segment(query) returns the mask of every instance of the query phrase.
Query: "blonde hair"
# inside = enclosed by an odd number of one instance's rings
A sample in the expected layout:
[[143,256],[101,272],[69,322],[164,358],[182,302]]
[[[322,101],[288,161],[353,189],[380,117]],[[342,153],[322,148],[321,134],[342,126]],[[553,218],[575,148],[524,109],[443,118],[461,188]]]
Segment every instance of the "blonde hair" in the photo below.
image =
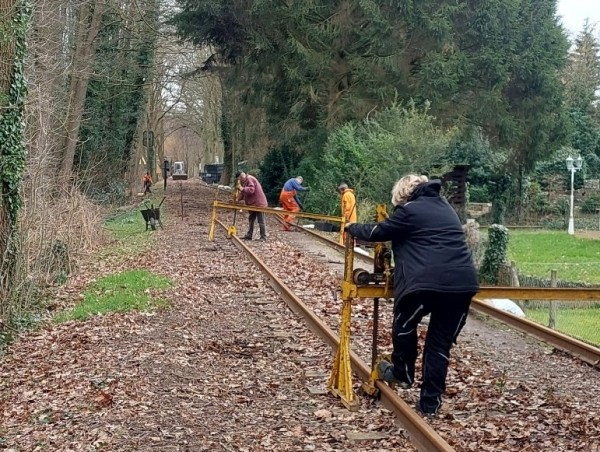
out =
[[423,175],[410,174],[403,177],[396,182],[391,192],[392,196],[392,204],[396,206],[405,204],[408,200],[417,186],[423,183],[428,182],[428,177]]

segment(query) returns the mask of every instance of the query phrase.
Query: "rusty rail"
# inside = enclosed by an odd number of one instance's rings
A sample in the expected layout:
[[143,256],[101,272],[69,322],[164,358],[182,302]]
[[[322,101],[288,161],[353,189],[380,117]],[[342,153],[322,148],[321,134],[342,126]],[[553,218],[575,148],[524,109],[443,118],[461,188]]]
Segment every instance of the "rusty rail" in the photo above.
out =
[[543,326],[535,322],[521,318],[491,306],[480,299],[474,298],[472,305],[476,310],[504,323],[527,334],[535,337],[546,343],[550,344],[554,347],[570,354],[595,367],[600,367],[600,349],[554,330]]
[[[560,300],[564,302],[584,300],[600,300],[600,288],[542,288],[482,286],[477,298],[473,299],[472,307],[477,311],[489,316],[571,355],[595,367],[600,369],[600,349],[591,345],[529,320],[520,318],[501,310],[492,307],[481,300],[481,298],[508,298],[520,300]],[[298,228],[339,251],[344,252],[344,247],[322,235],[310,230],[297,226]],[[359,256],[366,260],[372,259],[363,255]]]
[[[408,433],[411,442],[419,451],[428,452],[442,451],[449,452],[455,450],[438,434],[412,409],[402,400],[396,392],[383,382],[377,380],[376,385],[380,392],[383,405],[394,413]],[[308,327],[335,350],[339,344],[339,337],[303,302],[298,298],[288,286],[269,269],[252,250],[236,236],[230,236],[235,245],[249,256],[252,261],[261,269],[268,279],[271,286],[281,297],[292,310],[306,320]],[[351,352],[352,370],[364,381],[369,381],[371,369],[356,353]],[[217,219],[217,224],[227,231],[227,226]]]

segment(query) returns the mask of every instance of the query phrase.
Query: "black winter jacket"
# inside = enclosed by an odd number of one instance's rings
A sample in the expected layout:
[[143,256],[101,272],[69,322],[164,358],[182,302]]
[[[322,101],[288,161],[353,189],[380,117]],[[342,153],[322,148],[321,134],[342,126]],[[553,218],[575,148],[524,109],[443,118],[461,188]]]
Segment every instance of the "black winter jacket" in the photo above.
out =
[[406,295],[416,291],[425,290],[443,292],[451,292],[476,293],[479,288],[476,271],[466,244],[463,230],[457,214],[445,199],[440,196],[441,183],[438,179],[418,185],[406,204],[396,207],[389,218],[379,223],[349,225],[347,231],[358,239],[374,242],[391,241],[395,267],[394,272],[394,293],[396,302]]

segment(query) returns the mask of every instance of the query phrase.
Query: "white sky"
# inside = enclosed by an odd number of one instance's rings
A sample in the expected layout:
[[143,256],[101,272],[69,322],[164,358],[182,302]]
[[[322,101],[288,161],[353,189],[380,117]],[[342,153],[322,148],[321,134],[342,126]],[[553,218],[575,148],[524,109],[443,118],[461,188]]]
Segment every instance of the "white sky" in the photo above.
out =
[[576,36],[582,29],[586,18],[590,18],[590,23],[595,25],[596,36],[600,35],[600,0],[558,0],[557,4],[558,15],[561,16],[563,25],[572,37]]

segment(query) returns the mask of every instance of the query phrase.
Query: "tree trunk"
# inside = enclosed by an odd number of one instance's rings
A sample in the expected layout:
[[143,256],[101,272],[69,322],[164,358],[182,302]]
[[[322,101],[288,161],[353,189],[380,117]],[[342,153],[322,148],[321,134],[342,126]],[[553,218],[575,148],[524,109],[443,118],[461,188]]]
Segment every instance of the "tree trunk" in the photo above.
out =
[[0,134],[1,138],[0,143],[0,315],[5,314],[15,284],[19,259],[18,238],[18,221],[21,204],[21,185],[26,157],[26,153],[23,141],[23,115],[26,92],[26,84],[23,72],[23,62],[25,55],[25,35],[30,12],[16,0],[0,0],[0,29],[3,34],[0,44]]
[[40,190],[39,186],[50,188],[57,182],[56,177],[59,173],[63,148],[65,111],[68,99],[68,88],[65,84],[65,75],[68,69],[64,49],[68,44],[65,31],[67,27],[68,12],[63,0],[47,0],[43,2],[35,2],[32,13],[32,22],[28,45],[28,58],[30,62],[27,75],[29,87],[28,104],[25,129],[28,146],[28,163],[24,178],[24,198],[28,201],[33,200],[34,204],[43,203],[46,196],[53,192],[52,188]]
[[[0,180],[0,256],[2,280],[0,283],[0,299],[4,299],[2,290],[6,285],[6,280],[11,270],[10,265],[7,268],[8,248],[9,241],[13,231],[13,226],[10,220],[11,217],[7,195],[10,191],[9,183],[5,179],[3,174]],[[7,39],[0,40],[0,117],[4,120],[7,116],[11,107],[10,103],[9,92],[13,74],[15,55],[15,44],[10,35]],[[15,4],[15,0],[0,0],[0,30],[10,30],[10,25],[14,12]],[[2,158],[1,165],[7,156],[9,150],[5,148],[6,144],[0,141],[0,158]]]
[[91,74],[97,43],[96,38],[100,29],[101,21],[104,10],[104,2],[99,1],[95,2],[90,1],[90,3],[84,3],[80,8],[75,53],[73,59],[73,68],[72,72],[65,134],[64,151],[61,170],[62,180],[67,180],[71,177],[76,147],[84,108],[87,89]]

